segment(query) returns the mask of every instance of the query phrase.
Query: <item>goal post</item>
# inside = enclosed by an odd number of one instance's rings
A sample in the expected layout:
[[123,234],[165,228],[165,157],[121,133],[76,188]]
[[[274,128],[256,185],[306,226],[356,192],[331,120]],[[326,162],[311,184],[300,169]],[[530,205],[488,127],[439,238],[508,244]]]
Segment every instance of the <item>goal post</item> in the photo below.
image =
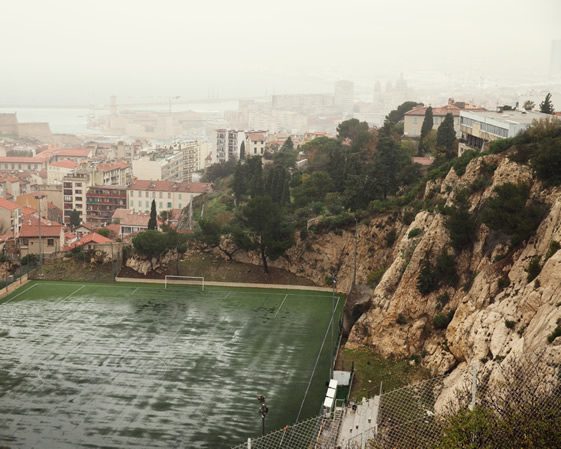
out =
[[205,278],[200,276],[189,276],[169,275],[165,275],[165,289],[167,289],[169,285],[200,285],[203,292],[205,289]]

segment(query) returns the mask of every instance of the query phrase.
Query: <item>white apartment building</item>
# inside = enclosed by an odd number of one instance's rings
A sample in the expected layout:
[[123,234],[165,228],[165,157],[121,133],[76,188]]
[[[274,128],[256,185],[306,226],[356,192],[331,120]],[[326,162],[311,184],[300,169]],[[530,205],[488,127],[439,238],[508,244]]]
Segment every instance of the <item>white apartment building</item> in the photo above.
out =
[[163,210],[177,209],[181,209],[187,206],[193,198],[203,193],[212,191],[211,185],[206,183],[198,183],[163,181],[141,180],[136,180],[127,188],[127,202],[128,208],[136,212],[150,212],[152,201],[155,200],[158,213]]
[[92,184],[92,178],[89,172],[82,170],[77,170],[63,178],[63,205],[64,223],[67,224],[70,222],[70,215],[73,210],[79,211],[81,221],[86,221],[86,194],[88,189]]
[[219,162],[224,162],[230,160],[236,160],[243,159],[254,156],[260,156],[264,154],[268,131],[244,131],[221,129],[217,129],[217,147],[217,158]]

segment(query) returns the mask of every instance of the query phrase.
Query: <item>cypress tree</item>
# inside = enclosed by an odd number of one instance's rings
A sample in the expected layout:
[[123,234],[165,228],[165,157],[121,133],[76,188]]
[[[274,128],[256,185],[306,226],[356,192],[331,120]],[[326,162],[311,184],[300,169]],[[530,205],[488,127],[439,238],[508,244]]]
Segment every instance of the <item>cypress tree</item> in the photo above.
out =
[[437,131],[437,137],[436,146],[445,151],[446,157],[447,159],[451,159],[455,157],[456,143],[456,133],[454,127],[454,118],[452,114],[448,113],[443,121],[440,125]]
[[157,216],[156,205],[155,200],[152,200],[150,215],[150,217],[148,223],[148,230],[156,230],[157,228]]
[[426,110],[421,130],[419,148],[419,155],[420,155],[426,152],[426,147],[423,141],[432,129],[434,124],[432,107],[430,105]]

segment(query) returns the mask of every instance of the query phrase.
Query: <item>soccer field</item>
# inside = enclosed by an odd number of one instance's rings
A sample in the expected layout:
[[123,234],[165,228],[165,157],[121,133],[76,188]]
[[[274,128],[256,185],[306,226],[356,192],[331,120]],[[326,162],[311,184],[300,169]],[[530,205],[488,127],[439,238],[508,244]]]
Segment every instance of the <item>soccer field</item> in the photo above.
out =
[[0,301],[0,445],[12,448],[209,448],[228,448],[261,433],[261,423],[256,395],[265,394],[269,408],[266,425],[268,431],[318,414],[326,389],[330,365],[338,339],[338,326],[344,300],[325,292],[217,287],[171,286],[126,283],[110,284],[35,281],[26,284]]

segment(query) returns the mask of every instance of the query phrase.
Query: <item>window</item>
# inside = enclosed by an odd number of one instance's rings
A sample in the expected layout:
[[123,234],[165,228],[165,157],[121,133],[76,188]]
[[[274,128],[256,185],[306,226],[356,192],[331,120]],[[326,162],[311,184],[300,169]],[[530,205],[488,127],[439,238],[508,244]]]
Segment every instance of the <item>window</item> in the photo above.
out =
[[160,190],[159,194],[159,198],[162,199],[163,198],[163,194]]
[[182,199],[182,195],[180,192],[178,195],[178,199],[182,200],[180,199]]
[[161,200],[159,203],[159,208],[162,209],[163,209],[163,203]]
[[170,202],[167,203],[167,208],[170,209],[172,208],[172,203]]
[[54,239],[48,239],[47,242],[47,246],[51,246],[50,247],[54,246]]
[[171,199],[171,192],[168,192],[168,196],[167,194],[168,199]]

